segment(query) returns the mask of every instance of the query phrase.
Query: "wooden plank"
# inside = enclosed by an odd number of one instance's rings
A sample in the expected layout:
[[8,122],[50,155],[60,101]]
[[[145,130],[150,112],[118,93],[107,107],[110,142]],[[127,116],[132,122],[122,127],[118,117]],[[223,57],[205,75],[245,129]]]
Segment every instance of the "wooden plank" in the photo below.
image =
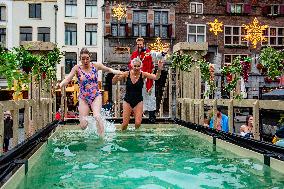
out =
[[260,139],[259,124],[259,101],[257,101],[259,100],[255,101],[253,108],[253,119],[254,117],[253,126],[253,130],[254,138],[258,140]]
[[229,100],[228,109],[228,114],[229,124],[228,122],[229,126],[229,132],[232,133],[233,133],[233,126],[234,122],[233,109],[234,109],[233,106],[233,100],[231,99]]
[[181,119],[185,121],[186,121],[186,119],[187,113],[186,115],[187,111],[187,104],[186,99],[183,99],[182,103],[181,104]]
[[195,123],[195,118],[194,120],[195,116],[194,118],[195,114],[194,107],[194,100],[190,100],[189,108],[190,112],[189,111],[190,118],[190,122]]
[[172,83],[172,78],[173,80],[172,75],[172,68],[169,68],[169,93],[168,97],[169,101],[169,117],[172,118],[173,104],[172,97],[173,99],[172,86],[173,86]]
[[260,109],[267,109],[280,110],[284,110],[284,101],[278,100],[261,100],[260,99],[259,104]]
[[234,107],[253,107],[253,103],[255,102],[255,99],[240,99],[242,100],[238,99],[234,99],[233,104]]
[[203,98],[200,102],[199,109],[199,125],[204,125],[204,102]]
[[4,112],[3,105],[4,104],[0,103],[0,155],[4,154],[3,153],[3,149],[4,135]]
[[214,99],[204,99],[204,104],[208,106],[213,106],[214,102]]
[[30,108],[29,101],[25,100],[24,116],[24,126],[25,136],[24,134],[25,139],[27,139],[29,135],[29,127],[30,121],[29,110]]
[[13,142],[12,147],[14,147],[18,144],[18,140],[19,136],[18,138],[19,128],[19,112],[18,103],[14,102],[14,107],[11,111],[13,122]]
[[229,105],[231,101],[231,99],[217,99],[217,105],[224,106],[229,106]]

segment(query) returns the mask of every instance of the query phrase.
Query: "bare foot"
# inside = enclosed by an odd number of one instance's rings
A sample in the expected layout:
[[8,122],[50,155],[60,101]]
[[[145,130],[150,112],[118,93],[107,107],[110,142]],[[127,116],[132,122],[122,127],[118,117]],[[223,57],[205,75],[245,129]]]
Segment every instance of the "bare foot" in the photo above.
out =
[[81,121],[80,126],[82,130],[85,130],[87,128],[88,124],[89,123],[85,120],[83,121]]
[[121,130],[123,131],[127,129],[128,125],[121,125]]

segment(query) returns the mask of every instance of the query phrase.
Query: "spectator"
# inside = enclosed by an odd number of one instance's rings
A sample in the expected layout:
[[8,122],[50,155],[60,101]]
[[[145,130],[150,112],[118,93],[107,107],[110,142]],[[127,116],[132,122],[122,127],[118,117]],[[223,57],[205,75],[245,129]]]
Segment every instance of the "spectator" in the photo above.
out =
[[253,138],[252,127],[253,129],[253,117],[252,115],[248,115],[246,118],[246,124],[241,126],[240,129],[240,135],[245,137],[248,138]]
[[55,120],[56,120],[60,121],[61,119],[61,108],[59,108],[55,115]]
[[[215,116],[217,117],[216,120],[217,124],[216,122],[216,126],[215,130],[216,129],[220,131],[222,130],[223,131],[227,132],[229,131],[228,120],[228,116],[227,116],[221,112],[221,108],[219,105],[217,108],[216,114]],[[214,128],[214,115],[210,121],[210,125],[209,126],[210,128]]]
[[284,126],[281,127],[281,128],[276,131],[275,136],[273,140],[273,142],[274,144],[279,146],[284,147]]
[[10,111],[6,111],[5,113],[4,111],[4,136],[3,151],[6,152],[8,151],[9,147],[9,142],[12,137],[13,139],[13,122]]

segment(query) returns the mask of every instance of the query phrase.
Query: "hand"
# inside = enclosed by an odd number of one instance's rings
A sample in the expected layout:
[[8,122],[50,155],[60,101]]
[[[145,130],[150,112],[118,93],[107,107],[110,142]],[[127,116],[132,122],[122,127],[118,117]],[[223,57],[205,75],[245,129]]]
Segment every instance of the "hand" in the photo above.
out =
[[163,68],[163,61],[159,60],[158,63],[158,70],[162,70]]

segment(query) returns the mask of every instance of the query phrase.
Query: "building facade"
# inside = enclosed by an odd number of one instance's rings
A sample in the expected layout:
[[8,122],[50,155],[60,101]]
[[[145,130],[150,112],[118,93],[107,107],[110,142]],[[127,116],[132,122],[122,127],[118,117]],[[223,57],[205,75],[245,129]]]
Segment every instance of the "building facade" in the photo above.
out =
[[[220,68],[226,64],[231,63],[236,56],[240,56],[244,57],[248,56],[252,57],[252,67],[249,80],[245,85],[248,94],[248,98],[260,98],[263,91],[261,90],[267,87],[278,87],[278,81],[266,82],[265,76],[260,74],[256,67],[259,61],[258,59],[260,50],[266,46],[272,46],[278,49],[284,49],[284,0],[278,0],[263,1],[255,0],[214,0],[210,1],[198,0],[179,0],[179,1],[176,7],[176,42],[181,42],[185,41],[192,42],[208,42],[209,50],[206,57],[209,62],[215,64],[216,72],[216,78],[218,82],[218,91],[215,96],[215,98],[219,98],[222,96],[221,87],[223,80],[220,74]],[[259,44],[255,50],[248,42],[244,40],[245,32],[243,25],[251,23],[256,16],[261,25],[269,25],[269,27],[264,33],[268,40],[269,41]],[[209,27],[208,22],[212,22],[216,19],[223,23],[223,31],[216,36],[211,32],[209,32]]]
[[58,1],[57,24],[57,42],[61,50],[65,52],[65,56],[62,61],[61,65],[58,66],[57,76],[59,80],[61,77],[61,71],[60,67],[63,66],[65,67],[65,74],[68,74],[73,66],[79,63],[79,56],[80,50],[84,47],[88,48],[91,53],[91,60],[95,62],[102,62],[103,51],[102,53],[103,45],[102,47],[103,41],[102,8],[104,1],[102,0],[64,0]]
[[[12,46],[12,34],[11,36],[12,28],[12,9],[12,1],[8,0],[2,0],[0,3],[0,46],[6,48],[11,48]],[[9,34],[10,32],[10,36]]]

